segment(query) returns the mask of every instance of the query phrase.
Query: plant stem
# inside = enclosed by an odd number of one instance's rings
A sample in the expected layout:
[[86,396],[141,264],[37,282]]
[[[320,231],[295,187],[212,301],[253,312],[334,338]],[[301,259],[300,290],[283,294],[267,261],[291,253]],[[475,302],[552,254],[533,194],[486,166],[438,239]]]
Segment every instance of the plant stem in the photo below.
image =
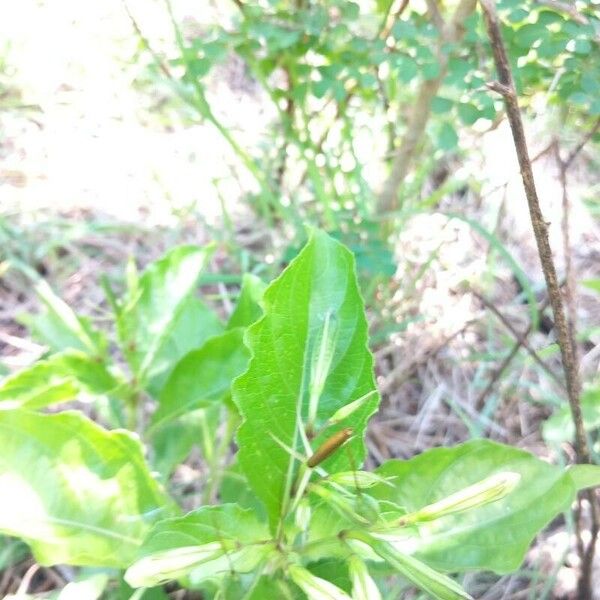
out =
[[389,177],[385,182],[378,200],[377,210],[379,214],[394,211],[399,208],[398,197],[398,191],[407,176],[415,158],[429,118],[431,109],[431,104],[442,84],[447,72],[449,56],[444,49],[446,45],[460,41],[465,33],[464,22],[475,9],[477,0],[461,0],[448,23],[442,22],[438,10],[432,20],[438,22],[438,37],[437,59],[439,63],[439,73],[436,77],[422,81],[413,104],[410,117],[400,145],[393,158]]
[[[505,48],[494,0],[480,0],[492,49],[499,81],[488,84],[489,88],[499,92],[503,97],[521,173],[532,225],[544,276],[554,317],[566,380],[568,400],[575,429],[575,446],[578,463],[590,463],[591,459],[583,419],[580,398],[580,382],[577,356],[565,313],[548,234],[548,225],[544,218],[538,198],[516,91]],[[591,568],[598,529],[598,513],[592,491],[588,495],[591,507],[592,521],[592,538],[585,553],[579,584],[579,598],[591,598]]]

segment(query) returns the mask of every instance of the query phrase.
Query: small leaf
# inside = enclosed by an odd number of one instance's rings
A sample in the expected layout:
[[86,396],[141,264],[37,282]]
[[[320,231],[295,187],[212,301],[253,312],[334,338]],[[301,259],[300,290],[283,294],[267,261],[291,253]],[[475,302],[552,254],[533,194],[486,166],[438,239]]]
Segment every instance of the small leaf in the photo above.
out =
[[348,561],[350,575],[352,582],[352,596],[353,600],[381,600],[381,595],[375,582],[369,573],[366,564],[357,555],[352,555]]
[[[555,412],[542,426],[543,436],[547,443],[552,443],[559,444],[573,441],[575,434],[575,429],[569,406],[564,406]],[[600,387],[592,387],[583,391],[581,395],[581,407],[584,425],[587,431],[591,431],[600,427]]]
[[431,108],[432,112],[438,114],[442,114],[446,113],[450,111],[454,105],[454,102],[450,99],[438,96],[433,98],[431,104]]
[[344,591],[332,583],[320,577],[315,576],[308,570],[298,565],[289,565],[288,572],[291,578],[302,590],[306,595],[309,600],[353,600]]
[[200,274],[205,267],[213,250],[212,246],[201,248],[193,246],[182,246],[172,250],[162,258],[149,266],[141,276],[135,288],[129,292],[125,303],[117,318],[117,327],[123,351],[132,369],[141,383],[145,384],[150,377],[156,376],[165,366],[155,364],[164,345],[173,343],[172,334],[181,315],[189,306],[188,302],[196,287]]
[[109,372],[101,360],[79,351],[73,350],[52,355],[49,359],[36,362],[31,366],[3,380],[0,386],[0,409],[26,408],[35,409],[74,399],[82,392],[98,396],[107,394],[123,385],[122,381]]
[[154,414],[151,421],[151,432],[190,411],[204,407],[211,403],[222,399],[230,389],[233,380],[247,368],[249,353],[243,342],[243,330],[239,328],[209,339],[202,347],[187,354],[176,366],[164,387],[160,396],[158,409]]
[[125,579],[129,585],[135,588],[140,587],[153,587],[184,576],[195,568],[203,564],[219,559],[235,548],[235,542],[215,541],[200,545],[178,547],[156,552],[137,561],[128,569],[125,575]]
[[434,520],[450,514],[481,507],[501,499],[513,490],[520,480],[520,474],[509,472],[501,472],[486,478],[479,482],[463,489],[402,518],[404,523]]
[[373,541],[368,543],[374,551],[413,584],[436,600],[473,600],[471,596],[465,592],[459,584],[450,578],[436,571],[424,563],[399,551],[391,545],[380,541]]
[[247,327],[259,319],[262,314],[261,302],[267,285],[259,278],[251,274],[244,274],[239,297],[236,306],[227,323],[227,328],[232,329],[238,327]]
[[453,126],[449,122],[444,122],[439,129],[437,137],[437,142],[440,148],[447,151],[454,149],[458,143],[458,136]]
[[54,292],[47,282],[42,280],[35,286],[35,291],[44,305],[46,312],[39,315],[25,316],[22,320],[30,329],[35,337],[48,346],[51,350],[56,352],[71,349],[79,350],[93,355],[102,356],[106,353],[107,342],[104,335],[92,327],[89,319],[79,316],[60,298]]
[[478,120],[481,115],[479,110],[474,104],[470,103],[459,103],[457,107],[458,115],[462,122],[466,125],[472,125]]
[[0,411],[0,486],[4,492],[0,495],[0,532],[21,538],[29,544],[36,559],[42,565],[66,564],[120,567],[130,564],[152,523],[159,517],[168,515],[172,510],[171,504],[152,477],[144,461],[139,441],[127,432],[119,431],[108,432],[76,412],[44,415],[22,410]]
[[102,573],[98,573],[79,580],[69,582],[60,592],[56,600],[96,600],[101,597],[105,590],[109,581],[108,575]]

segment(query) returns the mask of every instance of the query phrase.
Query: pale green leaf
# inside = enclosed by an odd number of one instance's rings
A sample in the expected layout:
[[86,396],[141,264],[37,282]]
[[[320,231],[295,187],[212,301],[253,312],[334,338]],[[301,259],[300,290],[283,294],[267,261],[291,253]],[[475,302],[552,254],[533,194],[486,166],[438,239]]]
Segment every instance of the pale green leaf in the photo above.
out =
[[378,485],[369,492],[381,500],[389,500],[411,512],[415,512],[427,505],[432,504],[498,473],[509,472],[520,475],[519,482],[512,491],[499,500],[473,509],[444,516],[430,522],[417,524],[416,531],[411,528],[398,529],[392,538],[400,551],[413,554],[434,568],[447,571],[459,571],[473,569],[488,569],[500,573],[511,572],[519,567],[530,544],[537,533],[560,513],[568,509],[575,496],[575,487],[571,478],[564,470],[540,460],[525,451],[485,440],[476,440],[451,448],[438,448],[427,451],[408,461],[393,460],[383,464],[376,472],[383,477],[392,477],[391,485]]
[[131,562],[150,527],[158,519],[172,513],[171,504],[151,475],[144,461],[139,441],[126,431],[108,432],[76,412],[45,415],[23,410],[0,411],[0,515],[0,532],[21,538],[29,544],[37,561],[44,565],[60,564],[124,567]]
[[23,407],[33,409],[71,400],[75,398],[82,392],[91,395],[105,395],[122,386],[123,382],[111,373],[102,360],[80,351],[71,350],[56,354],[45,360],[39,361],[3,380],[0,386],[0,409],[9,409]]
[[229,391],[232,381],[247,368],[249,353],[243,342],[243,330],[238,328],[209,339],[202,347],[187,354],[176,366],[164,387],[159,399],[159,407],[152,417],[151,428],[153,430],[186,413],[222,399]]
[[38,315],[27,315],[22,317],[22,321],[32,332],[33,336],[46,345],[53,351],[57,352],[69,349],[79,350],[93,355],[104,356],[106,352],[107,342],[104,334],[93,328],[89,319],[78,315],[59,297],[55,293],[46,281],[42,280],[37,283],[35,289],[45,308],[45,312]]
[[189,318],[184,318],[184,324],[177,323],[189,308],[189,301],[196,287],[199,276],[206,265],[213,250],[212,246],[201,248],[194,246],[182,246],[172,250],[161,259],[151,264],[140,277],[134,289],[130,290],[123,307],[117,317],[117,327],[122,348],[130,365],[140,382],[144,384],[152,377],[156,377],[165,370],[163,348],[181,343],[172,336],[175,330],[182,331],[189,322]]
[[[543,436],[546,442],[560,444],[566,442],[573,442],[575,434],[575,429],[569,406],[565,405],[556,411],[542,426]],[[600,387],[594,387],[584,390],[581,396],[581,407],[584,425],[587,431],[591,431],[600,427]]]
[[[305,247],[278,279],[267,288],[263,300],[265,316],[249,328],[245,341],[253,352],[248,371],[234,382],[233,397],[244,419],[238,433],[239,461],[252,489],[265,504],[272,527],[277,522],[290,491],[290,474],[296,461],[284,447],[301,450],[296,424],[298,413],[307,421],[310,389],[320,351],[319,345],[328,318],[335,322],[335,334],[324,341],[333,345],[331,362],[328,367],[323,388],[318,398],[317,421],[314,425],[317,430],[341,407],[363,396],[374,389],[372,356],[367,348],[367,327],[362,300],[358,290],[353,257],[347,249],[324,233],[315,230]],[[314,450],[334,432],[347,427],[353,428],[355,435],[347,445],[324,462],[322,466],[330,472],[359,468],[365,454],[363,435],[368,418],[376,409],[378,398],[375,393],[371,399],[342,422],[324,430],[313,442]]]
[[218,506],[205,506],[182,517],[166,519],[156,524],[148,535],[134,563],[126,572],[125,580],[134,587],[149,586],[186,576],[194,584],[219,574],[228,575],[232,568],[240,572],[251,571],[263,557],[266,550],[272,550],[266,525],[258,520],[252,511],[245,510],[234,504],[225,504]]
[[245,274],[242,280],[242,284],[239,297],[236,306],[229,319],[227,326],[228,330],[238,327],[247,327],[259,319],[262,314],[261,302],[267,285],[259,278],[251,274]]
[[600,486],[600,466],[596,465],[582,464],[578,464],[570,467],[567,471],[573,482],[577,490],[596,487]]
[[155,398],[159,396],[165,384],[176,365],[187,353],[199,348],[210,338],[224,332],[224,325],[218,318],[216,314],[195,297],[190,297],[184,304],[173,324],[170,331],[161,344],[154,358],[153,364],[148,375],[149,379],[146,388]]
[[108,583],[109,579],[107,575],[102,573],[98,573],[79,580],[68,583],[60,592],[56,600],[96,600],[101,597]]

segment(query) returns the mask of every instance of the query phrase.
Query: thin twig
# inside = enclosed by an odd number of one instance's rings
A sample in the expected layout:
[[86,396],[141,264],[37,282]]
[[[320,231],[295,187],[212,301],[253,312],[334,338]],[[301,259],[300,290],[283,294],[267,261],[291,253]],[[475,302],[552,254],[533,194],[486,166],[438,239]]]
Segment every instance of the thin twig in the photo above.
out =
[[563,389],[565,389],[565,384],[560,378],[539,356],[526,339],[532,326],[528,328],[524,334],[519,333],[512,324],[500,310],[491,302],[482,295],[476,291],[472,290],[473,295],[489,310],[497,317],[515,338],[520,346],[524,348],[541,368]]
[[[474,406],[479,410],[484,404],[485,400],[492,390],[497,382],[506,370],[522,346],[522,341],[527,339],[533,328],[531,322],[523,333],[522,332],[508,354],[492,374],[486,386],[479,395],[476,400]],[[540,315],[546,309],[549,303],[549,299],[547,297],[541,304],[538,309]]]
[[408,6],[409,0],[400,0],[398,7],[394,10],[394,2],[390,3],[388,11],[383,20],[377,36],[385,40],[389,35],[394,24]]
[[159,55],[153,48],[146,37],[144,35],[137,21],[131,11],[126,0],[122,0],[122,4],[135,31],[144,48],[151,54],[156,64],[165,76],[172,82],[176,82],[176,80],[166,64]]
[[[566,381],[568,399],[575,430],[575,445],[578,463],[590,463],[591,459],[583,419],[580,398],[580,383],[577,356],[570,335],[548,235],[548,225],[544,219],[538,198],[514,82],[500,28],[500,24],[494,0],[480,0],[494,57],[499,83],[490,87],[500,92],[503,97],[523,180],[523,185],[527,199],[531,221],[553,313]],[[588,495],[590,500],[592,516],[592,537],[585,554],[579,584],[579,598],[591,598],[591,567],[598,528],[598,515],[592,491]]]
[[574,2],[563,2],[559,0],[536,0],[536,3],[551,8],[556,11],[565,13],[571,17],[576,22],[582,25],[588,24],[589,20],[582,14],[578,12]]
[[567,170],[584,147],[591,139],[600,129],[600,118],[599,116],[593,127],[584,135],[580,141],[563,162],[565,170]]

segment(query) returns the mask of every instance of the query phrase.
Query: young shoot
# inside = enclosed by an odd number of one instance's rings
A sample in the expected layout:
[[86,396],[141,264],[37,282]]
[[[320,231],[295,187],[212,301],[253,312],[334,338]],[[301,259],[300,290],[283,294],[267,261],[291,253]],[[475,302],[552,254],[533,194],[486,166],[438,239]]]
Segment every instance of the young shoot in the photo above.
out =
[[439,501],[424,507],[413,513],[403,516],[398,524],[402,526],[414,523],[435,520],[447,515],[483,506],[501,499],[514,490],[521,478],[520,474],[513,472],[501,472],[463,489]]
[[312,358],[309,388],[309,397],[308,418],[306,426],[306,431],[310,434],[314,432],[317,416],[319,401],[332,365],[336,344],[338,329],[338,321],[336,315],[330,310],[325,314],[323,326],[319,331],[315,343]]

